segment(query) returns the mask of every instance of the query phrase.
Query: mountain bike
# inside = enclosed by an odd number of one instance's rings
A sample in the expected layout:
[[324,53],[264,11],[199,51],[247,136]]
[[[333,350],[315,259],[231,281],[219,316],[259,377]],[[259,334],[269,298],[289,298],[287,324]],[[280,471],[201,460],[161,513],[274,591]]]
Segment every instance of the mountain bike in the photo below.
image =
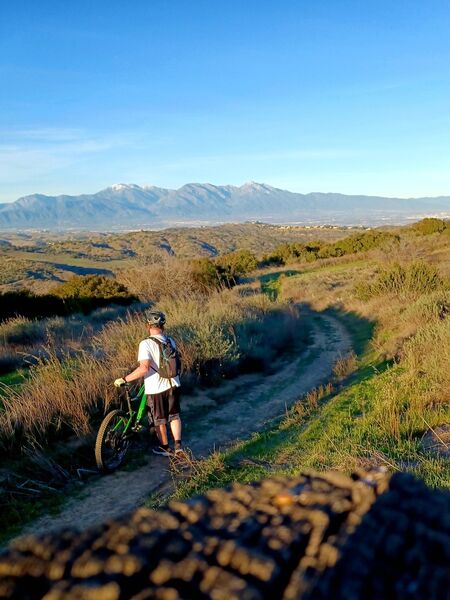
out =
[[134,436],[144,427],[141,422],[146,411],[146,397],[144,385],[143,383],[134,397],[131,396],[128,386],[124,386],[124,390],[120,397],[126,399],[127,411],[120,408],[112,410],[106,414],[99,428],[96,439],[95,448],[95,457],[98,469],[102,472],[106,473],[114,471],[124,462],[126,454],[132,442]]

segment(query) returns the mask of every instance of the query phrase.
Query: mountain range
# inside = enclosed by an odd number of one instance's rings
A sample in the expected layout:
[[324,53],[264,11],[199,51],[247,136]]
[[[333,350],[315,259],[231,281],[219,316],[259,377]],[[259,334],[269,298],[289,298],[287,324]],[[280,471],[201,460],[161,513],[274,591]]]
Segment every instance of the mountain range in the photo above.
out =
[[364,225],[397,224],[431,215],[450,216],[450,196],[405,199],[331,193],[294,193],[261,183],[250,182],[238,187],[230,185],[220,186],[196,183],[187,184],[176,190],[149,186],[142,187],[134,184],[115,184],[94,194],[49,196],[40,194],[25,196],[11,203],[0,204],[0,229],[83,229],[98,230],[159,228],[174,225],[210,224],[227,222],[262,221],[274,223],[282,223]]

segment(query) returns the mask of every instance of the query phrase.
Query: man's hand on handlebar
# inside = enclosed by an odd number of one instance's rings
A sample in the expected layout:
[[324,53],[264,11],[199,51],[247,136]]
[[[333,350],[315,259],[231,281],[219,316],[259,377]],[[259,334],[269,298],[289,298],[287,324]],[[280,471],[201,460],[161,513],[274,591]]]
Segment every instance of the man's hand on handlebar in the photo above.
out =
[[124,378],[119,378],[114,381],[114,386],[118,388],[124,387],[124,386],[128,385],[128,381],[127,383]]

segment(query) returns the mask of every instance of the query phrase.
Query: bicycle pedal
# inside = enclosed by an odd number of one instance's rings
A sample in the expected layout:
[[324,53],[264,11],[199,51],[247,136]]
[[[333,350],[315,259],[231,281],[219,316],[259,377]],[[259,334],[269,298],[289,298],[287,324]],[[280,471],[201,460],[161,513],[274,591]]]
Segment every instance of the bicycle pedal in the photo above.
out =
[[135,425],[135,426],[131,428],[133,432],[137,433],[138,432],[142,430],[144,428],[143,425],[139,424]]

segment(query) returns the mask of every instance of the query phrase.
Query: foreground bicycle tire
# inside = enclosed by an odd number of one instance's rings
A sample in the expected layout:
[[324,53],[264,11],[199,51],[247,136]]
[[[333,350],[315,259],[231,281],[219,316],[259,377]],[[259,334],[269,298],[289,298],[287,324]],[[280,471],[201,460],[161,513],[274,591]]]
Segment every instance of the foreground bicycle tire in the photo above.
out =
[[128,418],[127,414],[123,411],[119,410],[112,410],[104,418],[99,428],[96,439],[95,448],[95,456],[98,469],[104,473],[109,473],[116,469],[123,463],[130,444],[130,439],[124,432]]

